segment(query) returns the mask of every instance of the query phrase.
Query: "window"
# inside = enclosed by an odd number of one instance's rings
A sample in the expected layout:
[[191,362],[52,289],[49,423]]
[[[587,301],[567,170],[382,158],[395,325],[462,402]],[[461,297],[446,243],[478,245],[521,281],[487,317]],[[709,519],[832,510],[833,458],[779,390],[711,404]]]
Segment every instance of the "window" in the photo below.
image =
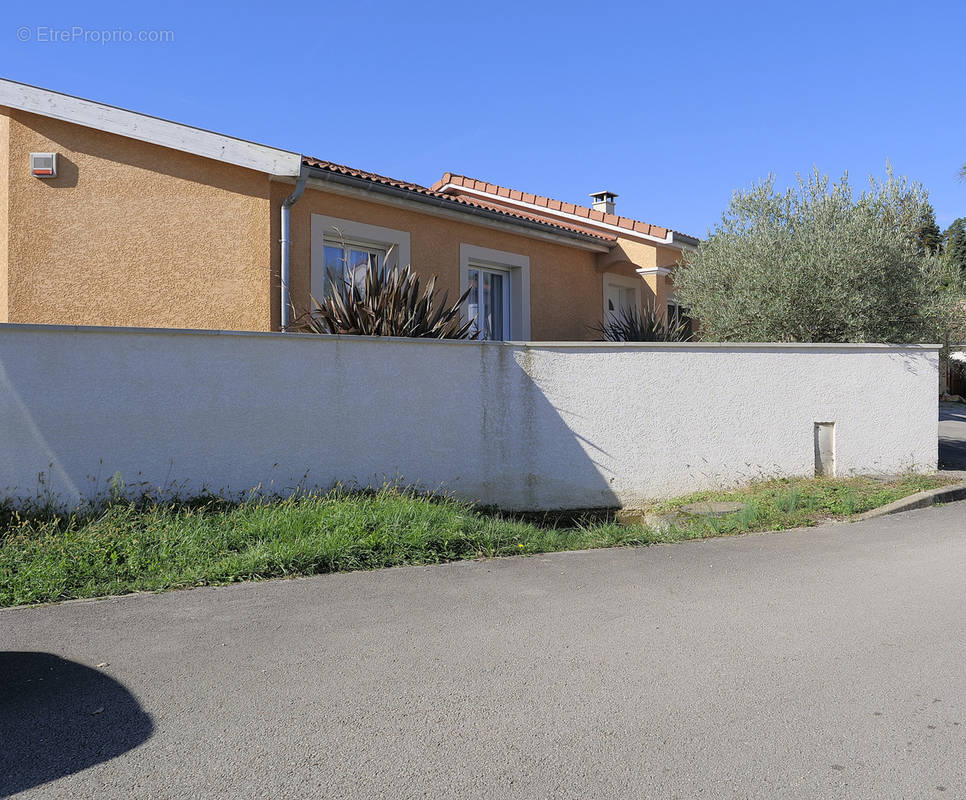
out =
[[504,340],[508,338],[510,330],[511,284],[509,271],[482,267],[471,263],[468,270],[469,290],[467,301],[469,319],[473,321],[472,329],[473,338],[488,340]]
[[[312,214],[311,219],[311,272],[310,293],[319,301],[330,292],[329,271],[350,281],[361,290],[364,286],[365,274],[371,262],[379,268],[391,268],[410,265],[411,237],[409,232],[386,228],[352,220]],[[296,298],[296,303],[309,301]]]
[[669,299],[667,305],[667,324],[673,327],[682,326],[685,338],[690,339],[693,332],[692,320],[689,314],[689,309],[673,299]]
[[350,243],[338,239],[326,237],[324,241],[323,270],[323,284],[325,293],[331,292],[333,288],[331,284],[333,277],[341,276],[346,283],[350,283],[362,293],[364,290],[366,273],[371,264],[379,269],[385,266],[386,249],[360,243]]
[[467,293],[467,299],[464,305],[466,319],[472,322],[471,335],[480,340],[526,340],[530,338],[530,262],[528,256],[469,244],[460,243],[460,294]]

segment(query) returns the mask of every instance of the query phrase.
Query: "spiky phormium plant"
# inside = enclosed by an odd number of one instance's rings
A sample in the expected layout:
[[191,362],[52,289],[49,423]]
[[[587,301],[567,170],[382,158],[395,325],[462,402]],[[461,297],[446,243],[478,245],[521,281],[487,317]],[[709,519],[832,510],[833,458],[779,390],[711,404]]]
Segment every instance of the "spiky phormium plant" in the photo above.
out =
[[616,342],[678,342],[690,340],[691,336],[687,325],[670,323],[664,316],[660,315],[651,307],[642,311],[635,308],[626,308],[614,313],[611,317],[593,328],[605,341]]
[[329,284],[333,289],[320,299],[311,298],[313,308],[296,319],[291,327],[294,331],[328,334],[450,339],[469,339],[473,320],[464,320],[461,310],[469,292],[464,293],[454,304],[448,306],[448,292],[438,298],[435,286],[436,276],[432,277],[423,291],[419,278],[408,265],[402,268],[380,266],[371,262],[365,273],[364,285],[360,288],[343,275],[329,273]]

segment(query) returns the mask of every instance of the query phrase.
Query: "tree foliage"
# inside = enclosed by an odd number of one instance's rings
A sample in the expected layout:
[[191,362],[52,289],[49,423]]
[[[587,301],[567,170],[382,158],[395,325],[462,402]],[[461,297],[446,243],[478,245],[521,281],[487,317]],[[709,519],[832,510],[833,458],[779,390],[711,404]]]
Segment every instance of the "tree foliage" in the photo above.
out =
[[943,243],[943,233],[936,221],[934,209],[928,200],[923,206],[915,233],[920,254],[937,254],[941,252]]
[[962,217],[953,221],[943,234],[943,256],[948,261],[950,266],[960,278],[962,282],[966,285],[966,217]]
[[846,175],[835,184],[816,170],[785,192],[776,192],[773,176],[745,191],[736,192],[720,223],[679,266],[674,277],[679,297],[690,306],[692,315],[701,321],[703,339],[726,341],[869,342],[912,342],[937,341],[955,308],[955,298],[943,286],[943,266],[932,245],[932,210],[923,186],[889,174],[882,183],[870,178],[870,188],[857,196]]

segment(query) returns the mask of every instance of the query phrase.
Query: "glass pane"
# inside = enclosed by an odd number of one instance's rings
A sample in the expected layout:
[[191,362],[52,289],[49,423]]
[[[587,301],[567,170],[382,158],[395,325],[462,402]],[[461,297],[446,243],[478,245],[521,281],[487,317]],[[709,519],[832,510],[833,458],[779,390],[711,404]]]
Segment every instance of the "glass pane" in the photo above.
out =
[[480,312],[480,299],[479,282],[480,276],[479,271],[475,269],[471,269],[468,274],[469,286],[469,294],[467,300],[467,314],[469,319],[473,321],[471,330],[473,338],[480,338],[480,326],[482,318]]
[[354,249],[350,249],[348,263],[346,279],[352,283],[353,287],[361,293],[364,293],[365,285],[365,278],[371,255],[368,251]]
[[492,274],[487,272],[482,272],[481,275],[482,284],[481,289],[481,318],[482,338],[489,340],[492,339],[492,312],[493,308],[492,293]]
[[344,251],[342,247],[325,244],[323,256],[324,276],[323,284],[325,288],[325,294],[331,290],[330,275],[335,276],[336,280],[344,273],[345,268]]
[[635,289],[628,287],[620,287],[620,305],[622,310],[627,311],[631,311],[636,306],[636,293]]
[[484,302],[486,309],[486,338],[492,340],[505,340],[504,319],[504,276],[497,273],[484,273]]

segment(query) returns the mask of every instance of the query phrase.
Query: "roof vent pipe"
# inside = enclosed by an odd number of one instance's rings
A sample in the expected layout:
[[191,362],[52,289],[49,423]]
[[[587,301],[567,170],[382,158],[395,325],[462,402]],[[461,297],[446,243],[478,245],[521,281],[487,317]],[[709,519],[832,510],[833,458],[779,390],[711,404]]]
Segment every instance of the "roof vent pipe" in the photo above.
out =
[[304,192],[308,175],[308,169],[306,165],[302,164],[296,183],[295,190],[283,200],[281,207],[281,239],[280,290],[280,330],[285,333],[291,322],[290,267],[290,209],[300,198]]
[[592,206],[593,209],[607,214],[614,214],[615,202],[615,198],[619,196],[615,193],[607,191],[602,191],[589,194],[593,201]]

